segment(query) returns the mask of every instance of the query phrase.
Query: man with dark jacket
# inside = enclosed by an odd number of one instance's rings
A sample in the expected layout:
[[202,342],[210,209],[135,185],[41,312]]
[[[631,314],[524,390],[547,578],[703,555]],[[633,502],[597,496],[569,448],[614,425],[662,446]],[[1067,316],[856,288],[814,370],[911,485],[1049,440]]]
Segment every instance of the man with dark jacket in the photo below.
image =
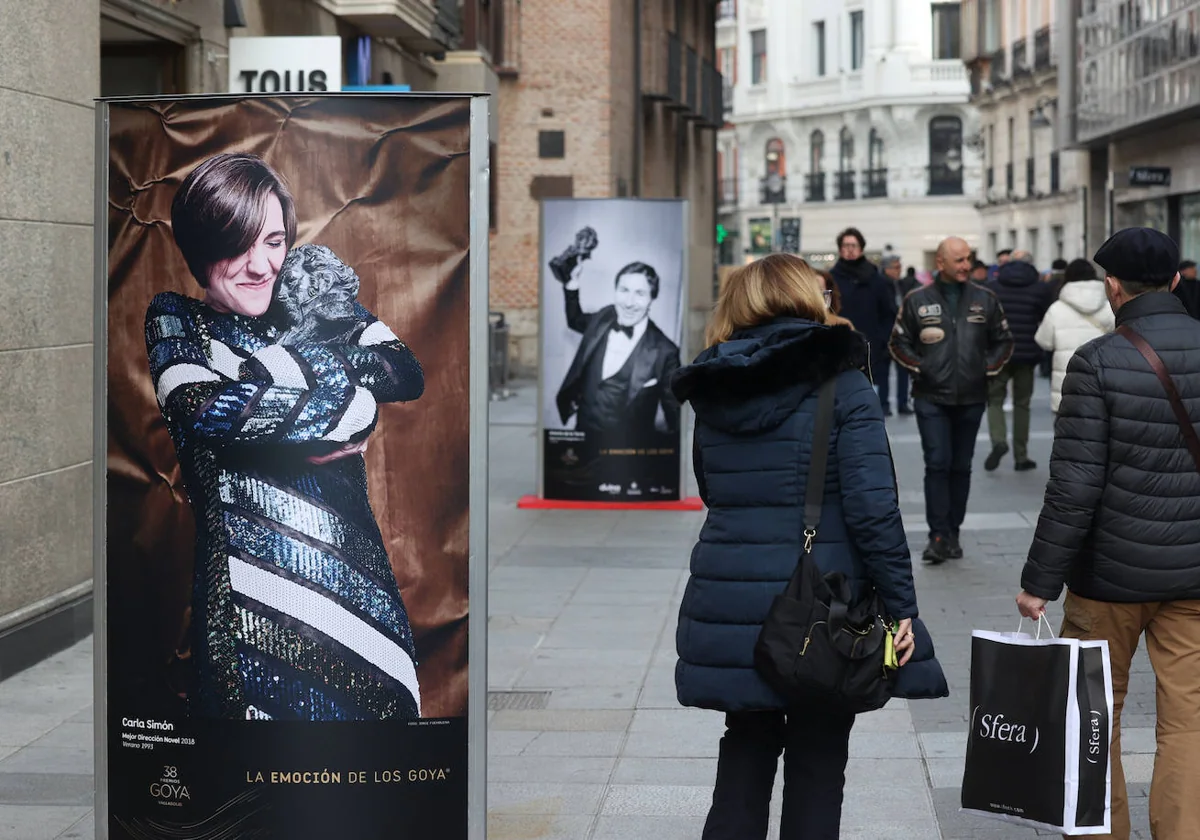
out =
[[898,310],[891,282],[864,256],[865,240],[861,232],[854,228],[848,228],[837,237],[839,259],[830,270],[838,287],[842,303],[840,315],[849,320],[867,339],[871,356],[870,371],[886,416],[890,415],[888,369],[890,361],[887,351],[887,341]]
[[1183,260],[1179,266],[1180,281],[1172,291],[1183,303],[1189,315],[1194,318],[1200,319],[1200,280],[1197,280],[1197,266],[1195,262],[1190,260]]
[[1143,228],[1121,230],[1100,248],[1094,259],[1106,272],[1105,289],[1118,329],[1082,346],[1071,360],[1064,381],[1044,505],[1022,575],[1018,607],[1024,616],[1037,619],[1067,586],[1062,636],[1109,642],[1115,708],[1111,747],[1112,837],[1129,838],[1131,828],[1121,754],[1119,718],[1128,687],[1131,660],[1143,632],[1157,681],[1157,752],[1149,801],[1151,830],[1157,838],[1200,838],[1200,599],[1200,474],[1157,367],[1181,398],[1179,409],[1193,430],[1200,421],[1200,326],[1169,291],[1179,281],[1177,245],[1163,233]]
[[895,323],[890,342],[891,356],[912,373],[914,403],[925,460],[924,489],[929,542],[922,559],[935,564],[963,556],[958,534],[966,512],[975,442],[988,397],[988,378],[999,373],[1013,352],[1013,340],[1000,302],[988,288],[968,282],[972,266],[970,246],[962,239],[953,238],[943,241],[937,250],[935,282],[908,295]]
[[1013,413],[1013,449],[1015,469],[1019,471],[1032,470],[1038,465],[1028,457],[1030,409],[1037,367],[1045,354],[1033,339],[1044,316],[1056,297],[1054,287],[1042,281],[1029,251],[1016,251],[988,287],[999,298],[1010,326],[1014,342],[1013,356],[999,374],[990,380],[987,413],[992,449],[985,462],[985,470],[994,471],[1009,450],[1004,406],[1008,393],[1008,384],[1012,381]]

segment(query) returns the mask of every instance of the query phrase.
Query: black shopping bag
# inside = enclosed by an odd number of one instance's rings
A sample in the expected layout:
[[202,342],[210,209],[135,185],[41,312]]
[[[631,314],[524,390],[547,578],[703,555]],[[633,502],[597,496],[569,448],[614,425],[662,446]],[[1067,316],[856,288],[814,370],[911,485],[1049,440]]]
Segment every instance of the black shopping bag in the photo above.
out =
[[1113,706],[1110,662],[1107,641],[1087,642],[1060,638],[1036,639],[1024,634],[975,631],[972,638],[970,720],[962,795],[963,810],[1067,835],[1105,834],[1110,832],[1110,779],[1109,756]]

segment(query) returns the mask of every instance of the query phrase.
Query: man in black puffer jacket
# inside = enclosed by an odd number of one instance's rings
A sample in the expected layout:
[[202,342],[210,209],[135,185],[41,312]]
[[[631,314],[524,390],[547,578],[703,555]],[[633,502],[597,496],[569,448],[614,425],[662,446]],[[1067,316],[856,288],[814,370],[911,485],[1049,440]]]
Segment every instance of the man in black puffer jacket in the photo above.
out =
[[891,283],[874,264],[864,256],[865,240],[861,232],[854,228],[849,228],[838,235],[839,258],[830,271],[837,283],[842,303],[840,315],[850,321],[856,330],[866,337],[870,352],[870,375],[880,397],[885,416],[892,414],[888,402],[888,371],[890,364],[887,348],[888,340],[897,311],[894,288]]
[[[1200,838],[1200,576],[1200,471],[1183,434],[1200,422],[1200,327],[1170,290],[1178,281],[1178,247],[1165,233],[1138,227],[1117,232],[1093,258],[1106,272],[1106,293],[1116,316],[1117,331],[1085,343],[1070,361],[1063,387],[1044,505],[1022,577],[1018,605],[1023,615],[1036,619],[1067,585],[1062,636],[1109,642],[1115,708],[1112,744],[1112,837],[1129,838],[1130,821],[1121,761],[1119,718],[1128,685],[1131,660],[1143,631],[1157,681],[1157,750],[1150,799],[1150,819],[1156,838]],[[1178,393],[1187,424],[1182,426],[1151,359]]]
[[988,424],[992,450],[985,462],[985,470],[995,470],[1008,450],[1006,420],[1003,408],[1011,379],[1013,402],[1013,452],[1016,471],[1032,470],[1038,465],[1028,457],[1030,409],[1037,367],[1044,354],[1034,340],[1038,327],[1055,298],[1054,286],[1042,281],[1029,251],[1017,251],[1012,254],[1009,262],[1000,268],[997,278],[987,284],[1001,302],[1013,336],[1014,348],[1012,357],[999,374],[989,381]]

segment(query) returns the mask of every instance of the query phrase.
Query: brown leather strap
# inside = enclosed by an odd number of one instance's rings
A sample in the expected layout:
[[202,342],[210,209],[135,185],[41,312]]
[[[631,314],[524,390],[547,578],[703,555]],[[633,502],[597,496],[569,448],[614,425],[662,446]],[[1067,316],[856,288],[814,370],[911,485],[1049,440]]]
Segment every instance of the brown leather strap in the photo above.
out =
[[1126,325],[1122,325],[1116,331],[1133,345],[1147,361],[1159,380],[1168,397],[1184,440],[1195,464],[1197,471],[1200,472],[1200,438],[1197,434],[1176,387],[1160,357],[1145,339]]

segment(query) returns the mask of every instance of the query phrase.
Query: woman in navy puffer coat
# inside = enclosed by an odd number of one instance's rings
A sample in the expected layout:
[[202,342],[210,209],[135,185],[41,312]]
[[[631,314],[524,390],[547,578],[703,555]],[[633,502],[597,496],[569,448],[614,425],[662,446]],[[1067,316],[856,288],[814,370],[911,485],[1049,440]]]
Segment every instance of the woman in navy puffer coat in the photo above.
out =
[[[753,647],[774,597],[782,592],[802,553],[804,499],[818,389],[827,378],[836,377],[836,396],[822,516],[813,558],[822,572],[841,571],[852,581],[856,599],[875,589],[893,620],[915,619],[918,615],[908,547],[900,513],[881,406],[864,369],[868,363],[866,340],[845,326],[825,327],[825,308],[817,275],[803,260],[787,255],[772,255],[733,272],[721,294],[709,331],[709,348],[673,377],[674,394],[695,409],[694,468],[709,513],[691,557],[691,575],[682,604],[677,634],[677,693],[682,704],[727,712],[727,731],[721,742],[714,799],[703,836],[706,840],[766,838],[771,791],[781,750],[784,754],[783,840],[838,837],[852,713],[815,703],[790,709],[753,668]],[[913,658],[897,672],[897,695],[916,697],[946,696],[946,684],[923,624],[904,621],[897,635],[897,649]]]

